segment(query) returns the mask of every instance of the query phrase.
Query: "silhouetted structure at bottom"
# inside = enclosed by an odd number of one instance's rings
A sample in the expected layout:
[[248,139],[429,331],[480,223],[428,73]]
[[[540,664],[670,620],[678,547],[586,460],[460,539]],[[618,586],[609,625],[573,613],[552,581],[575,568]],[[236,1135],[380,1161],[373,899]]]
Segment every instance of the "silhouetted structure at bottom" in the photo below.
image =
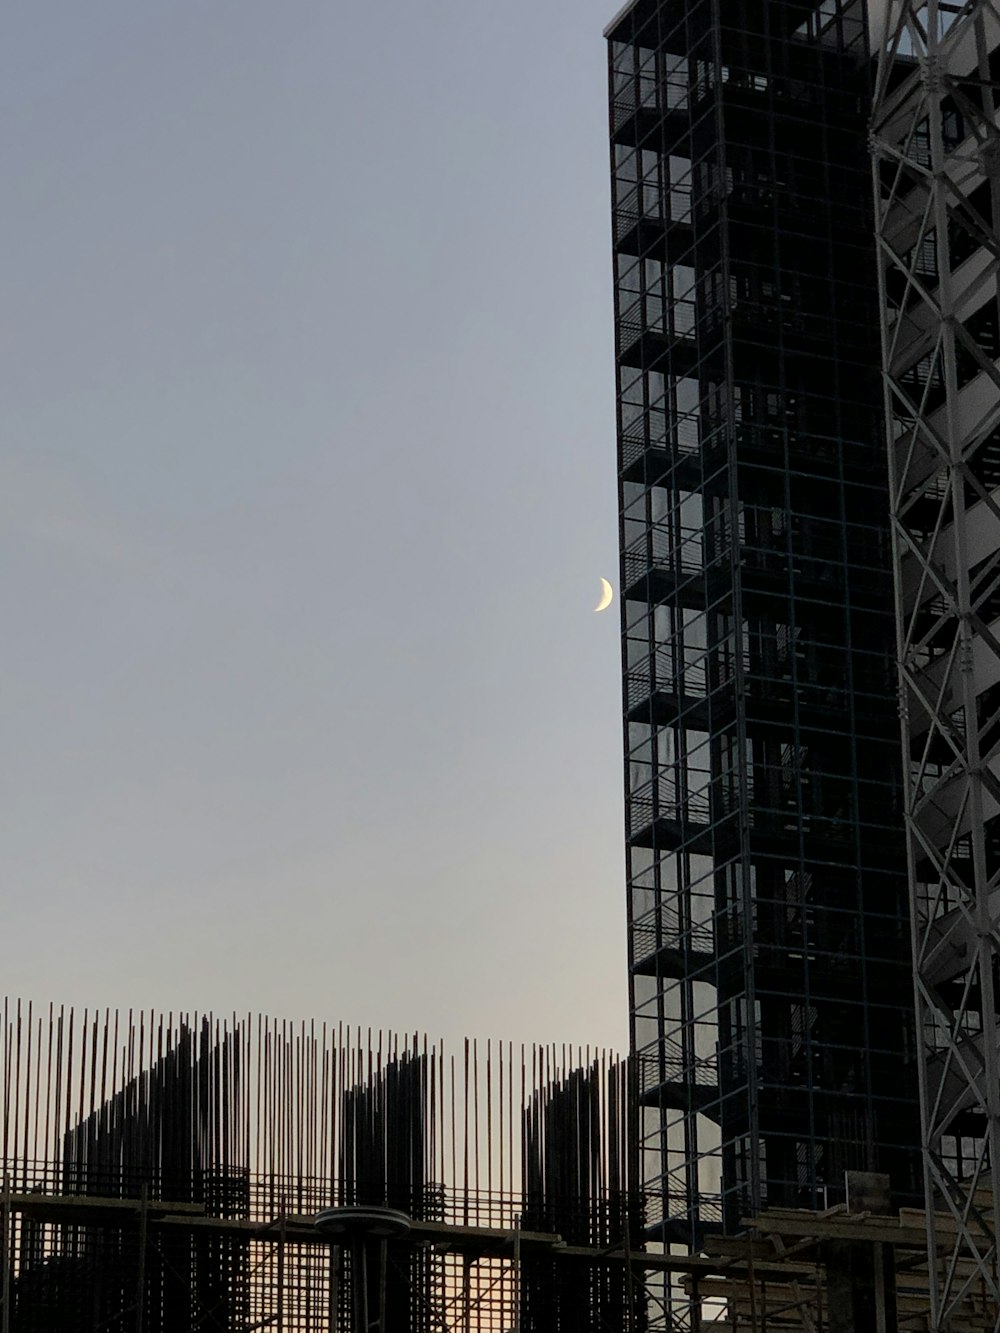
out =
[[[162,1201],[187,1205],[191,1217],[202,1213],[225,1220],[249,1217],[249,1174],[237,1165],[232,1116],[218,1114],[228,1092],[239,1084],[238,1050],[230,1034],[218,1039],[206,1020],[195,1029],[182,1021],[162,1055],[84,1117],[63,1134],[61,1198],[82,1200],[138,1200],[147,1210]],[[248,1241],[219,1234],[187,1234],[177,1226],[150,1245],[136,1227],[67,1225],[54,1245],[44,1226],[28,1220],[22,1236],[19,1271],[13,1284],[11,1327],[19,1333],[50,1333],[67,1329],[136,1330],[244,1330],[248,1323]]]
[[[620,1249],[642,1234],[642,1208],[621,1168],[625,1161],[617,1147],[628,1140],[627,1109],[634,1104],[634,1091],[628,1087],[629,1067],[623,1064],[610,1067],[605,1077],[597,1062],[568,1072],[535,1095],[524,1113],[524,1228],[560,1234],[569,1245],[609,1250]],[[629,1323],[630,1294],[622,1270],[593,1265],[580,1274],[554,1259],[533,1264],[522,1279],[520,1308],[522,1329],[584,1329],[591,1327],[642,1329],[647,1326],[638,1309]]]
[[635,1174],[629,1065],[606,1058],[467,1042],[459,1061],[425,1040],[275,1022],[76,1014],[8,1006],[0,1039],[4,1116],[0,1322],[9,1333],[241,1333],[274,1326],[286,1333],[422,1333],[459,1327],[465,1333],[626,1333],[651,1328],[626,1259],[643,1230],[641,1204],[631,1191]]
[[[398,1210],[411,1219],[419,1221],[441,1220],[442,1204],[426,1178],[425,1127],[424,1108],[430,1103],[431,1069],[428,1054],[405,1052],[388,1060],[382,1071],[345,1092],[338,1202],[360,1208],[369,1205]],[[408,1333],[431,1333],[433,1322],[434,1263],[431,1254],[407,1245],[369,1244],[366,1260],[366,1292],[375,1293],[381,1322],[386,1329],[400,1329]],[[351,1256],[345,1246],[336,1251],[333,1262],[337,1265],[337,1326],[350,1329],[355,1305]]]

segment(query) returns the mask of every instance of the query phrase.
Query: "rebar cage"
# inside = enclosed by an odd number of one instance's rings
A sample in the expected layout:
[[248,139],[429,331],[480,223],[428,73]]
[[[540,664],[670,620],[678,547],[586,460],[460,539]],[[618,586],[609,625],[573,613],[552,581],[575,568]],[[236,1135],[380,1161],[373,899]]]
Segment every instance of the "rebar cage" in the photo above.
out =
[[[467,1041],[456,1057],[425,1038],[247,1017],[77,1011],[8,1003],[0,1039],[3,1107],[0,1326],[2,1333],[60,1330],[160,1333],[273,1328],[295,1333],[356,1329],[355,1285],[365,1283],[369,1327],[394,1333],[591,1330],[595,1333],[646,1329],[646,1297],[627,1257],[642,1233],[641,1203],[634,1191],[631,1067],[605,1052]],[[372,1242],[361,1266],[313,1224],[317,1213],[331,1207],[399,1209],[411,1222],[406,1239]]]

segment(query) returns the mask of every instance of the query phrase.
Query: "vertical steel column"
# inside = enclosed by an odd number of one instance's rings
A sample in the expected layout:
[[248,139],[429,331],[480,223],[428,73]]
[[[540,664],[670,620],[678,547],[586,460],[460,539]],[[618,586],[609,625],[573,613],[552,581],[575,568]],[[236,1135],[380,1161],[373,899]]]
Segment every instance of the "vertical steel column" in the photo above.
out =
[[146,1283],[145,1279],[146,1253],[148,1241],[148,1187],[143,1183],[140,1198],[140,1214],[136,1276],[135,1320],[134,1325],[135,1333],[143,1333],[146,1301]]
[[11,1184],[9,1176],[5,1175],[3,1183],[3,1201],[2,1224],[0,1228],[0,1238],[2,1238],[3,1258],[2,1291],[2,1316],[0,1316],[0,1327],[3,1333],[9,1333],[11,1325],[11,1271],[13,1260],[13,1217],[11,1203]]
[[905,800],[933,1330],[944,1331],[965,1295],[978,1291],[1000,1330],[1000,1287],[996,1239],[1000,1226],[1000,1052],[996,987],[1000,949],[1000,875],[996,818],[1000,810],[1000,754],[996,685],[1000,678],[997,600],[1000,596],[1000,488],[992,466],[1000,431],[1000,368],[966,324],[997,301],[997,214],[982,192],[995,201],[1000,136],[993,108],[989,56],[1000,44],[1000,12],[991,0],[886,0],[880,23],[872,141],[904,756],[909,766]]
[[359,1231],[352,1234],[350,1242],[351,1268],[351,1289],[353,1318],[352,1333],[368,1333],[369,1325],[368,1281],[368,1243],[365,1234]]

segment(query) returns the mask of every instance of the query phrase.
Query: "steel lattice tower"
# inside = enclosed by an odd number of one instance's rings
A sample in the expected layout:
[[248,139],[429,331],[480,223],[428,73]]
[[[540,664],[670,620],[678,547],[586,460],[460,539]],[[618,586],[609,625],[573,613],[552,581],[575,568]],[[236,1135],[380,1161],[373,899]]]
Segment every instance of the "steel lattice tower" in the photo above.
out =
[[995,1329],[1000,1329],[996,1235],[1000,1234],[1000,1062],[997,1010],[998,959],[1000,955],[1000,393],[998,275],[1000,264],[1000,139],[996,107],[1000,60],[1000,8],[990,0],[891,0],[881,19],[873,146],[904,747],[909,760],[906,807],[918,1030],[924,1035],[919,1059],[930,1247],[934,1330],[945,1330],[964,1293],[978,1286]]

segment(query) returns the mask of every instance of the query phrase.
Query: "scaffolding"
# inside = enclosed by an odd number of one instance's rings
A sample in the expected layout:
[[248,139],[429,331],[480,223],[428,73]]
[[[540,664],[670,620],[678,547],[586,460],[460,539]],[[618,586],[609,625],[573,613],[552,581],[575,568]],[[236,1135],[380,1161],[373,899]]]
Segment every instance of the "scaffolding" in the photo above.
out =
[[[633,1053],[638,1065],[642,1167],[649,1237],[696,1251],[767,1206],[822,1208],[841,1201],[845,1170],[888,1171],[902,1202],[920,1200],[917,1094],[895,679],[895,647],[867,145],[869,45],[864,6],[854,0],[634,0],[608,26],[617,379],[626,822]],[[673,1327],[685,1327],[687,1303],[677,1292]]]
[[[725,1306],[725,1314],[705,1327],[716,1333],[881,1333],[927,1333],[931,1276],[926,1247],[928,1219],[924,1210],[906,1207],[890,1212],[885,1190],[877,1200],[851,1199],[849,1187],[847,1201],[823,1211],[773,1208],[746,1220],[746,1235],[713,1245],[728,1254],[730,1267],[700,1281],[701,1296]],[[965,1291],[954,1312],[954,1333],[987,1333],[995,1327],[996,1308],[987,1285],[968,1258],[962,1262]],[[950,1220],[943,1213],[932,1220],[940,1233],[947,1230]]]

